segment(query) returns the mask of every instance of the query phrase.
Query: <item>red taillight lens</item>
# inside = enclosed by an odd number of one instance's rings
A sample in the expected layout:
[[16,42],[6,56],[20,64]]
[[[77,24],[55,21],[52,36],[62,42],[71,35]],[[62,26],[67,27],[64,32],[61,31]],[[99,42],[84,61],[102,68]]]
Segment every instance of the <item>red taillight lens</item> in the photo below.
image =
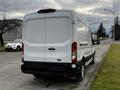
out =
[[77,42],[73,42],[72,45],[72,52],[76,51],[77,49]]
[[76,64],[77,62],[77,42],[73,42],[72,45],[72,64]]

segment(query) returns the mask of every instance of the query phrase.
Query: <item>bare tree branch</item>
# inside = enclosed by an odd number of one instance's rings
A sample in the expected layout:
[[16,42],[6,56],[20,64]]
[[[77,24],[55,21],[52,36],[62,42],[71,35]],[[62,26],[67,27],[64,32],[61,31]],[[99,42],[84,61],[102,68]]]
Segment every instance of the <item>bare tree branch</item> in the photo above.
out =
[[3,40],[2,35],[9,31],[14,30],[16,29],[14,28],[21,26],[21,23],[17,20],[15,19],[9,20],[3,19],[5,20],[1,20],[0,23],[0,36],[1,38],[0,39],[1,45],[4,45],[4,41]]

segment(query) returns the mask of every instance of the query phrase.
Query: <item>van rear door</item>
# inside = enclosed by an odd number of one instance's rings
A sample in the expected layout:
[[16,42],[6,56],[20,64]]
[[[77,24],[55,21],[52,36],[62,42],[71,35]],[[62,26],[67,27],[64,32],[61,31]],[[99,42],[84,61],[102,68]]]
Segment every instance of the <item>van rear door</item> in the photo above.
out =
[[47,18],[46,16],[46,47],[45,62],[51,62],[64,63],[62,62],[66,63],[70,63],[71,61],[71,50],[72,34],[72,25],[70,21],[71,21],[69,17],[49,17]]
[[27,61],[40,62],[44,62],[45,60],[45,18],[43,17],[38,18],[40,19],[32,19],[26,20],[25,25],[25,31],[26,29],[25,34],[25,38],[26,38],[24,42],[24,48],[25,46],[24,53],[24,60]]
[[72,21],[69,16],[58,16],[52,17],[54,16],[47,17],[47,14],[41,15],[40,13],[39,18],[35,18],[26,20],[25,25],[25,34],[26,32],[25,38],[26,38],[24,42],[24,48],[25,46],[24,53],[24,59],[25,61],[42,62],[48,62],[67,63],[71,63],[71,53],[72,35]]

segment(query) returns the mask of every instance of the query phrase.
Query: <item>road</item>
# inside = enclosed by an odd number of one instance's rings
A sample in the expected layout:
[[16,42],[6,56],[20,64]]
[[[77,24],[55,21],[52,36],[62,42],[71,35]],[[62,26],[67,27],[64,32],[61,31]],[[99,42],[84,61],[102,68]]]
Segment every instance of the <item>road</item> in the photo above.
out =
[[104,45],[113,43],[113,40],[112,39],[108,39],[106,40],[102,40],[100,41],[101,45]]
[[22,64],[21,59],[21,53],[19,52],[0,52],[0,90],[85,90],[85,89],[87,85],[90,80],[90,79],[93,74],[92,74],[95,70],[98,64],[99,63],[100,63],[103,56],[106,51],[108,50],[109,44],[104,44],[106,45],[99,45],[95,46],[97,50],[96,55],[96,59],[95,57],[96,62],[97,63],[91,66],[88,66],[86,70],[86,74],[84,80],[81,82],[73,82],[72,80],[63,78],[64,77],[52,77],[51,79],[51,76],[44,77],[40,79],[39,80],[34,78],[33,76],[28,74],[24,74],[21,72],[20,65]]

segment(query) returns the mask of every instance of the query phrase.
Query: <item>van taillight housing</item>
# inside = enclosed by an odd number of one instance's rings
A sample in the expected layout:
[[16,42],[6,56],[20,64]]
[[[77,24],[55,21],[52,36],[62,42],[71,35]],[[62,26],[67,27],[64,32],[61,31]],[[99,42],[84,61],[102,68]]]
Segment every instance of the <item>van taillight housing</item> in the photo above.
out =
[[24,60],[24,43],[22,43],[22,63]]
[[72,45],[72,64],[76,64],[77,62],[77,42],[73,42]]

